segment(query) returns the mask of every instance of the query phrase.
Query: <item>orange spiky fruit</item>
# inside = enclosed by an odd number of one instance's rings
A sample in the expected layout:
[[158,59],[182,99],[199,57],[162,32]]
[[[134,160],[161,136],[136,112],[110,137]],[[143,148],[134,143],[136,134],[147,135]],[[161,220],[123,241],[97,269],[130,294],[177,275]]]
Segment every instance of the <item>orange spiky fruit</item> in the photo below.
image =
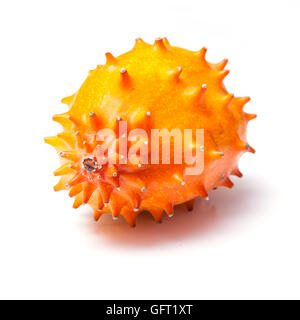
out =
[[[66,113],[57,115],[52,118],[63,126],[63,132],[54,137],[46,138],[45,141],[57,149],[61,158],[62,166],[54,172],[56,176],[62,176],[60,182],[54,187],[55,191],[68,190],[71,197],[75,197],[74,209],[86,203],[90,204],[94,211],[94,216],[97,221],[104,213],[112,213],[114,220],[122,215],[130,226],[135,226],[137,215],[143,211],[149,211],[156,222],[161,222],[164,211],[169,217],[173,216],[173,206],[184,202],[190,211],[193,207],[193,202],[196,197],[208,198],[207,191],[221,186],[232,188],[233,184],[229,175],[242,176],[238,168],[238,160],[244,152],[255,152],[246,141],[247,123],[257,115],[244,113],[243,108],[250,98],[236,98],[225,89],[223,81],[229,71],[225,70],[227,59],[215,64],[210,63],[205,59],[206,49],[195,52],[171,46],[166,38],[158,38],[152,46],[138,38],[132,50],[116,58],[106,52],[106,64],[91,71],[89,75],[77,93],[61,101],[70,107]],[[109,128],[116,132],[116,140],[104,143],[118,145],[121,138],[118,134],[118,124],[120,120],[127,120],[129,129],[142,128],[148,132],[151,129],[204,129],[205,135],[204,150],[204,171],[199,175],[184,175],[186,164],[127,164],[116,154],[104,155],[104,157],[114,156],[117,160],[117,164],[99,164],[97,133],[103,128]]]

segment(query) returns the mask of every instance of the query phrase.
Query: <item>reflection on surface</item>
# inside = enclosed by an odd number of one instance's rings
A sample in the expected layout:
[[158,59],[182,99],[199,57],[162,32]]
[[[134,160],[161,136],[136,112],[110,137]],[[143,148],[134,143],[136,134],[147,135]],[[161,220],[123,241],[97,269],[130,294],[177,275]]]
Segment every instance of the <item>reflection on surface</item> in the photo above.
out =
[[131,229],[121,217],[118,221],[112,221],[111,215],[105,215],[97,222],[93,222],[90,213],[84,216],[84,225],[87,229],[87,233],[99,236],[97,240],[103,243],[104,237],[111,245],[124,246],[153,246],[174,241],[182,240],[193,237],[200,237],[211,232],[218,232],[219,228],[231,219],[253,212],[259,214],[260,199],[266,198],[261,185],[260,187],[249,179],[242,180],[236,180],[237,185],[231,190],[223,188],[210,192],[210,200],[208,201],[199,198],[196,200],[194,210],[190,213],[184,205],[177,206],[173,217],[169,218],[165,215],[162,224],[156,224],[149,213],[144,213],[138,216],[136,228]]

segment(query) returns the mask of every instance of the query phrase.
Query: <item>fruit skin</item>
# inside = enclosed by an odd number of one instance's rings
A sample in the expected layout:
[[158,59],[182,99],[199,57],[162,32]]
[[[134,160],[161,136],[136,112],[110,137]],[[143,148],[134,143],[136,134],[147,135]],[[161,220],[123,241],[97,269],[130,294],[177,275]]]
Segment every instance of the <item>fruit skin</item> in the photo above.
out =
[[[194,199],[199,196],[208,199],[207,191],[221,186],[233,188],[229,175],[242,176],[238,168],[238,160],[243,153],[256,151],[246,142],[246,131],[248,122],[257,116],[243,112],[243,107],[251,99],[235,97],[226,91],[223,81],[229,72],[225,68],[227,59],[213,65],[205,60],[206,48],[194,52],[171,46],[166,38],[155,40],[154,45],[150,45],[138,38],[132,50],[116,58],[106,52],[106,64],[91,71],[78,92],[61,100],[70,107],[66,113],[54,116],[53,120],[63,125],[63,131],[55,137],[46,138],[45,141],[56,148],[60,155],[62,166],[54,172],[56,176],[61,176],[59,183],[54,187],[55,191],[68,190],[70,196],[75,198],[73,207],[77,208],[86,202],[94,209],[94,216],[97,221],[104,213],[111,212],[114,219],[122,215],[130,226],[135,226],[137,215],[143,211],[149,211],[156,222],[162,222],[164,211],[169,217],[173,216],[173,206],[186,202],[188,210],[192,210]],[[87,172],[82,166],[82,160],[90,156],[97,160],[97,142],[95,136],[101,128],[110,128],[117,132],[119,119],[128,120],[128,131],[134,128],[155,129],[205,129],[205,164],[203,174],[196,176],[184,175],[185,165],[144,165],[140,167],[133,165],[106,165],[96,172]],[[93,168],[92,160],[87,160],[88,168]]]

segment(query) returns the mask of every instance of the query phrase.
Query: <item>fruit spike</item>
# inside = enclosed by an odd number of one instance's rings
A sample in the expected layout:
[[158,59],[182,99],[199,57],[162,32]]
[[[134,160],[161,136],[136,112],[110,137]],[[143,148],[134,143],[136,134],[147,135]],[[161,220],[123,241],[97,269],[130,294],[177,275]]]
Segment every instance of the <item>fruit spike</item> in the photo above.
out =
[[[247,123],[257,115],[243,112],[244,106],[251,98],[245,97],[236,97],[226,91],[223,81],[230,71],[224,69],[229,60],[225,59],[218,63],[211,63],[206,60],[206,48],[193,52],[176,47],[172,47],[166,38],[158,38],[152,46],[138,38],[132,51],[115,58],[111,53],[106,53],[106,64],[91,71],[86,80],[78,92],[61,100],[70,107],[66,113],[56,115],[52,118],[63,127],[63,131],[55,137],[46,138],[45,141],[56,148],[60,156],[61,166],[54,173],[62,178],[55,187],[55,191],[68,190],[70,197],[75,197],[74,209],[86,203],[93,208],[95,221],[106,213],[111,213],[114,220],[122,215],[130,226],[135,226],[137,215],[144,211],[150,212],[156,222],[161,223],[165,212],[171,218],[174,213],[174,206],[185,202],[188,210],[193,210],[194,199],[198,196],[208,201],[208,191],[223,186],[229,188],[234,187],[229,175],[243,177],[238,168],[238,160],[244,152],[256,152],[246,141]],[[184,129],[204,129],[205,141],[199,150],[204,151],[204,172],[196,176],[188,176],[184,174],[188,164],[161,165],[133,164],[128,162],[123,152],[127,153],[132,143],[128,142],[122,152],[118,149],[112,154],[103,153],[100,157],[100,150],[115,145],[119,147],[121,138],[118,124],[127,120],[128,131],[135,129],[142,129],[149,133],[151,129],[175,128]],[[104,142],[97,140],[99,129],[114,129],[116,141]],[[119,161],[114,166],[104,161],[115,157]],[[151,147],[151,141],[145,140],[142,144]]]

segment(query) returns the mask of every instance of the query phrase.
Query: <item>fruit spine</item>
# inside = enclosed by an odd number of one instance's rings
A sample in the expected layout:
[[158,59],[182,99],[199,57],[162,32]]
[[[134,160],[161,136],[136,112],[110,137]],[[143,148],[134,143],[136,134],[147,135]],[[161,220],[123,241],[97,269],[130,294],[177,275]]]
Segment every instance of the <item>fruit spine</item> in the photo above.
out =
[[[89,203],[94,211],[94,216],[97,221],[104,213],[112,213],[113,219],[118,219],[121,214],[130,226],[135,226],[137,215],[143,211],[149,211],[156,222],[161,222],[164,212],[172,218],[174,205],[186,203],[188,209],[192,210],[194,199],[199,196],[208,200],[208,191],[221,186],[232,188],[233,184],[229,177],[233,175],[243,177],[238,168],[238,160],[244,152],[256,152],[246,141],[246,131],[248,122],[257,116],[243,112],[243,107],[251,99],[247,97],[236,97],[226,91],[223,81],[230,71],[224,69],[228,60],[215,64],[210,63],[205,59],[206,48],[194,52],[171,46],[166,38],[158,38],[152,46],[138,38],[132,50],[116,58],[110,53],[106,53],[106,64],[91,71],[78,92],[62,100],[70,109],[65,113],[53,116],[53,120],[61,124],[64,130],[55,137],[46,138],[45,141],[57,149],[62,163],[61,167],[55,171],[55,176],[61,176],[59,183],[54,187],[55,191],[68,190],[70,197],[75,197],[73,208]],[[204,154],[204,171],[199,175],[184,175],[186,164],[155,165],[147,164],[140,165],[123,164],[118,153],[111,155],[118,159],[117,164],[99,165],[97,132],[104,128],[111,128],[116,134],[115,146],[119,144],[118,125],[121,120],[127,120],[128,129],[141,128],[145,130],[168,128],[190,129],[203,128],[205,133]]]

